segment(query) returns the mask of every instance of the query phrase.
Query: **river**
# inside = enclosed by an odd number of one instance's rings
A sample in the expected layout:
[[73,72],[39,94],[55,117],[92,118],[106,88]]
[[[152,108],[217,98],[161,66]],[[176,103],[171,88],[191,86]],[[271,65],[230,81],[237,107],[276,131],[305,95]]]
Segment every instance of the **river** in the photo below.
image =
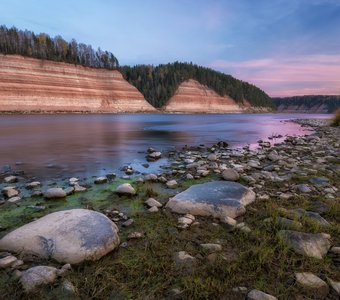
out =
[[163,114],[133,114],[115,115],[111,114],[91,115],[71,115],[0,115],[0,171],[8,169],[25,171],[26,175],[40,179],[79,176],[86,177],[114,172],[124,165],[131,165],[140,172],[146,172],[157,171],[160,166],[165,163],[164,159],[150,164],[149,169],[141,165],[145,162],[145,151],[149,146],[161,151],[179,148],[185,145],[196,145],[201,144],[210,145],[220,140],[226,141],[233,147],[240,147],[248,144],[253,146],[260,139],[266,140],[270,136],[279,134],[284,135],[303,135],[309,132],[308,129],[287,120],[302,118],[329,118],[331,115],[267,114],[211,114],[207,115]]

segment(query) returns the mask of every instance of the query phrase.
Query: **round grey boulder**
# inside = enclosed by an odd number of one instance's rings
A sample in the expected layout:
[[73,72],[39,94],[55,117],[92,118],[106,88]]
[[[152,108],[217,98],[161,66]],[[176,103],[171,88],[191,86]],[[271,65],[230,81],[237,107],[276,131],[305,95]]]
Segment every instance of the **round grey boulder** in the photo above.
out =
[[222,176],[224,180],[231,181],[236,181],[238,180],[240,176],[239,176],[238,172],[233,169],[229,168],[225,169],[222,173]]
[[72,209],[49,214],[33,222],[27,224],[9,233],[0,240],[0,250],[18,253],[28,254],[32,254],[45,259],[51,258],[59,262],[74,264],[80,263],[85,260],[95,260],[99,259],[106,254],[116,248],[119,244],[118,228],[113,222],[104,215],[94,211],[83,209]]
[[48,199],[64,198],[68,195],[67,194],[62,188],[50,188],[44,193],[44,197]]
[[126,183],[119,185],[116,190],[115,192],[119,194],[131,195],[135,195],[136,193],[135,189],[130,185],[132,184]]
[[52,283],[57,279],[57,275],[58,271],[56,268],[47,266],[37,266],[29,269],[23,272],[22,273],[20,280],[21,283],[26,292],[30,292],[35,290],[38,286],[45,285],[51,283]]
[[234,218],[245,213],[245,206],[255,201],[255,193],[251,190],[236,182],[218,181],[215,181],[206,183],[194,185],[170,199],[166,205],[171,211],[181,214],[189,213],[193,215],[206,216],[211,216],[223,220],[227,217]]

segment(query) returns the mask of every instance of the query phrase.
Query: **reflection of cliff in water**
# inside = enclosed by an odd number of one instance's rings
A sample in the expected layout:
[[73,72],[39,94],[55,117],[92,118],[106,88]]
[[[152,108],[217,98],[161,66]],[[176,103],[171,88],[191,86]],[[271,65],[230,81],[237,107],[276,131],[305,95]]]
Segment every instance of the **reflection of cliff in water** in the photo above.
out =
[[[186,145],[213,144],[220,140],[226,141],[233,146],[238,146],[255,143],[260,139],[264,139],[277,133],[284,135],[306,134],[305,129],[292,122],[282,122],[283,119],[300,117],[298,115],[239,115],[146,115],[16,115],[0,116],[0,168],[8,164],[22,170],[41,179],[58,175],[67,176],[87,176],[103,174],[116,170],[126,164],[140,165],[145,162],[145,151],[149,146],[160,150],[168,150]],[[150,169],[138,168],[141,172],[156,172],[160,164],[165,161],[150,164]],[[16,162],[24,163],[16,167]]]

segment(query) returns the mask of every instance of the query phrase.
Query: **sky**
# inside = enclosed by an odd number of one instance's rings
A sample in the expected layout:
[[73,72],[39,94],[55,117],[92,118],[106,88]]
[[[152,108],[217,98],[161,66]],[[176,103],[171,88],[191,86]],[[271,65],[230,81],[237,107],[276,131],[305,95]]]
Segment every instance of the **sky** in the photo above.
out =
[[74,38],[78,41],[112,52],[118,59],[121,65],[155,64],[179,61],[190,62],[209,67],[257,85],[271,96],[285,96],[319,94],[327,95],[340,94],[340,0],[127,0],[60,0],[56,1],[32,0],[0,0],[0,24],[21,29],[27,29],[37,33],[43,32],[52,36],[60,35],[67,40]]

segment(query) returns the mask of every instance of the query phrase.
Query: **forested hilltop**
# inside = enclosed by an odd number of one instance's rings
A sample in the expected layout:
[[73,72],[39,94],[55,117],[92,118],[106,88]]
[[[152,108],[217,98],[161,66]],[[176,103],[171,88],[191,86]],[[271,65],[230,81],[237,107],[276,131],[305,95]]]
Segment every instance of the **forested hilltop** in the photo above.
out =
[[304,111],[308,112],[308,110],[315,110],[315,112],[319,112],[323,111],[328,113],[332,113],[338,109],[336,108],[340,108],[340,95],[332,95],[328,96],[318,95],[308,95],[304,96],[299,96],[279,98],[272,98],[274,104],[278,109],[280,111],[295,110]]
[[138,65],[133,67],[125,66],[119,68],[125,79],[135,86],[145,97],[149,103],[158,108],[163,106],[174,94],[180,84],[184,81],[190,79],[196,80],[214,90],[221,96],[229,96],[242,105],[244,100],[248,101],[253,106],[272,107],[272,102],[270,97],[263,91],[254,85],[238,80],[231,76],[217,71],[190,63],[186,63],[174,62],[176,63],[162,64],[157,66],[147,65]]
[[87,45],[83,43],[78,43],[73,39],[69,42],[66,41],[60,36],[51,37],[44,33],[36,34],[27,30],[19,30],[15,27],[9,28],[5,26],[0,26],[0,53],[7,54],[13,54],[36,58],[82,65],[83,66],[99,68],[114,69],[118,67],[119,63],[116,57],[111,52],[103,51],[99,48],[95,51],[91,45]]
[[193,79],[206,86],[212,89],[221,96],[228,96],[232,98],[241,105],[246,104],[247,100],[252,106],[263,107],[273,107],[271,99],[265,92],[253,85],[236,79],[232,76],[190,63],[181,63],[177,62],[155,66],[147,65],[139,65],[132,67],[127,66],[119,67],[118,59],[110,52],[99,49],[94,50],[91,45],[87,45],[83,43],[78,43],[73,38],[69,43],[60,36],[51,37],[44,33],[36,34],[31,31],[25,30],[19,30],[15,27],[9,28],[5,26],[0,26],[0,53],[16,55],[67,63],[95,68],[116,69],[122,72],[124,78],[141,92],[149,103],[158,108],[163,106],[175,93],[180,84],[189,79]]

